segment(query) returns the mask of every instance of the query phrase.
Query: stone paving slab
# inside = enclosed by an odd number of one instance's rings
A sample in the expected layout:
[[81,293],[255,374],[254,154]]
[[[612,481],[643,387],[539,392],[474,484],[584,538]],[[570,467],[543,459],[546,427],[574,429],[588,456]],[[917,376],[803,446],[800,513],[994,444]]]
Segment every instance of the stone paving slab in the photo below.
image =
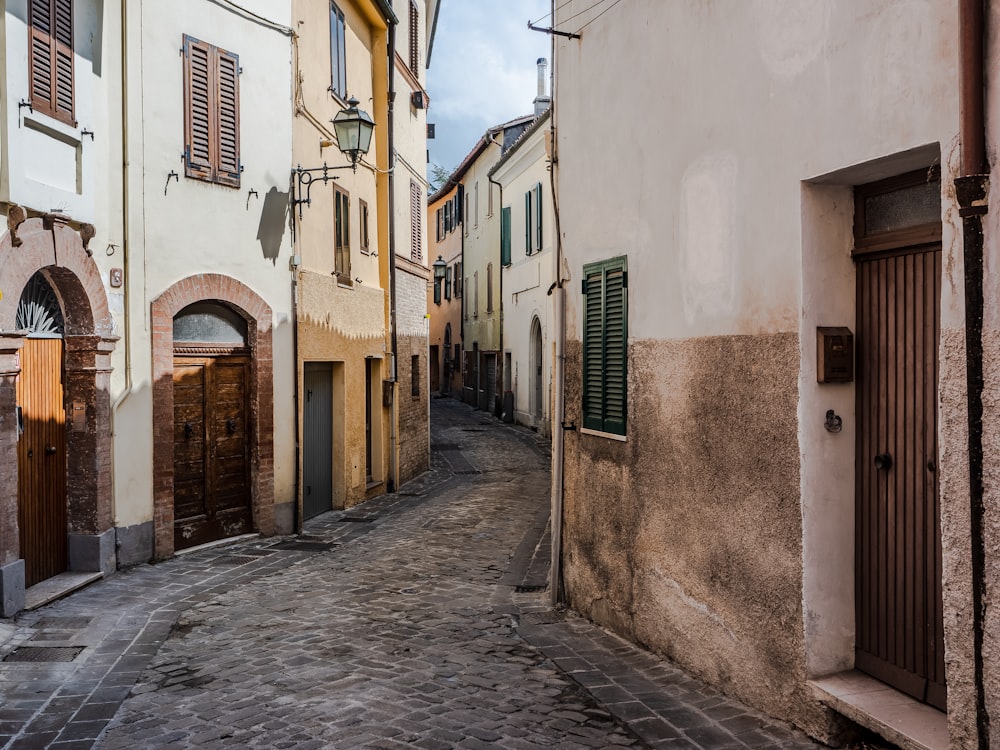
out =
[[125,571],[57,603],[5,624],[0,657],[23,645],[82,646],[84,650],[72,663],[0,664],[0,747],[119,748],[273,747],[278,748],[607,748],[611,747],[734,748],[815,748],[806,738],[721,696],[668,664],[572,614],[550,608],[544,586],[547,562],[548,448],[543,439],[449,400],[433,401],[432,443],[461,447],[433,451],[432,470],[394,494],[307,522],[304,539],[315,546],[298,549],[288,539],[261,539]]

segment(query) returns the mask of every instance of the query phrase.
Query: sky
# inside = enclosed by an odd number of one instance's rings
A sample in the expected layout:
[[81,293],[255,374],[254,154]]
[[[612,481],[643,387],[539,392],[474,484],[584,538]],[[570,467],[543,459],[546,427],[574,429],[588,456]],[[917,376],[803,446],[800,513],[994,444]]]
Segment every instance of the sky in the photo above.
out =
[[533,112],[533,101],[537,92],[537,58],[550,58],[550,37],[546,34],[529,30],[526,23],[543,19],[539,25],[549,26],[547,15],[550,9],[550,0],[442,0],[427,78],[430,103],[428,122],[436,125],[436,139],[428,141],[431,162],[451,171],[457,166],[489,127]]

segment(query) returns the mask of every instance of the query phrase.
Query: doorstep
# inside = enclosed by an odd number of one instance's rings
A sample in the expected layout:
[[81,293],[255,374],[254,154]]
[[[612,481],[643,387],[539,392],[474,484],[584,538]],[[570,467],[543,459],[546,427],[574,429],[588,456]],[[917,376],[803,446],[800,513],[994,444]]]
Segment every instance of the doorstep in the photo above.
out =
[[820,701],[833,710],[905,750],[948,750],[947,714],[916,700],[857,670],[852,670],[816,679],[809,682]]
[[98,572],[64,572],[27,588],[25,592],[24,610],[34,610],[70,594],[102,578],[102,574]]
[[233,545],[253,540],[261,537],[257,531],[245,534],[231,537],[227,537],[209,542],[175,551],[174,556],[178,557],[215,548]]

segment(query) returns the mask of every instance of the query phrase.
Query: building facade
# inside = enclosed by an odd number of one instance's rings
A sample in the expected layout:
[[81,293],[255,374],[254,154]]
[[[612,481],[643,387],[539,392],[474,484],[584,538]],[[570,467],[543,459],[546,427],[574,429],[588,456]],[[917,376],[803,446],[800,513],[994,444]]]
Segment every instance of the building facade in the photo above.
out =
[[446,184],[431,196],[428,206],[428,216],[433,223],[428,239],[430,254],[436,263],[445,263],[444,278],[435,278],[427,294],[427,306],[430,324],[429,351],[430,387],[432,394],[457,398],[462,398],[462,312],[463,300],[461,194],[460,185]]
[[[334,508],[350,507],[384,492],[393,479],[390,434],[392,423],[392,343],[388,326],[391,266],[388,168],[390,164],[389,74],[390,32],[397,22],[389,3],[373,1],[319,3],[302,0],[292,8],[299,25],[293,151],[296,168],[311,170],[304,181],[300,172],[293,173],[293,220],[295,229],[294,280],[296,307],[296,348],[299,365],[301,506],[296,516],[304,520]],[[331,121],[353,101],[375,122],[370,148],[352,170],[350,158],[339,150]]]
[[500,263],[504,336],[504,417],[549,435],[552,398],[552,364],[553,286],[557,276],[550,174],[546,146],[550,117],[547,109],[505,154],[488,175],[500,185],[501,203]]
[[123,215],[121,54],[123,3],[7,2],[2,9],[2,111],[5,125],[0,132],[0,205],[8,219],[0,241],[0,450],[7,468],[0,483],[0,615],[11,616],[25,606],[25,588],[63,574],[99,576],[114,572],[116,505],[111,457],[113,400],[122,392],[121,377],[112,377],[124,360],[121,339],[125,318],[122,271],[126,234]]
[[[557,210],[562,230],[561,294],[565,297],[565,410],[554,459],[565,473],[565,492],[554,499],[563,527],[557,558],[565,597],[579,612],[673,659],[707,681],[826,740],[838,737],[842,715],[898,739],[926,727],[925,746],[986,747],[995,742],[1000,651],[988,636],[995,619],[996,347],[998,306],[989,281],[997,258],[995,196],[982,191],[990,165],[975,157],[975,107],[960,107],[959,90],[977,94],[976,64],[961,66],[959,40],[981,39],[974,2],[640,3],[618,5],[605,14],[581,0],[554,7],[554,27],[580,37],[554,39]],[[610,111],[622,120],[629,147],[609,147],[606,128],[593,125]],[[912,707],[891,721],[856,696],[876,691],[889,703]],[[977,69],[993,99],[997,50],[991,37]],[[985,232],[985,287],[979,275],[978,222]]]

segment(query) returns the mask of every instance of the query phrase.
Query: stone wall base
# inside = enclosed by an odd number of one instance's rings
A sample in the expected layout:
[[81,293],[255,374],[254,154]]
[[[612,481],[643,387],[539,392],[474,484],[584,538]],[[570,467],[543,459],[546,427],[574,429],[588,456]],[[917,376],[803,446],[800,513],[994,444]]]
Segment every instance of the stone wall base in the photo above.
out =
[[6,565],[0,567],[0,616],[7,618],[12,617],[24,608],[25,600],[25,569],[23,560],[17,560]]
[[68,562],[70,571],[89,572],[99,572],[105,577],[114,573],[116,569],[115,529],[110,529],[99,534],[68,534]]
[[116,528],[116,542],[118,554],[118,567],[123,568],[149,562],[154,556],[154,528],[153,521],[127,527]]

